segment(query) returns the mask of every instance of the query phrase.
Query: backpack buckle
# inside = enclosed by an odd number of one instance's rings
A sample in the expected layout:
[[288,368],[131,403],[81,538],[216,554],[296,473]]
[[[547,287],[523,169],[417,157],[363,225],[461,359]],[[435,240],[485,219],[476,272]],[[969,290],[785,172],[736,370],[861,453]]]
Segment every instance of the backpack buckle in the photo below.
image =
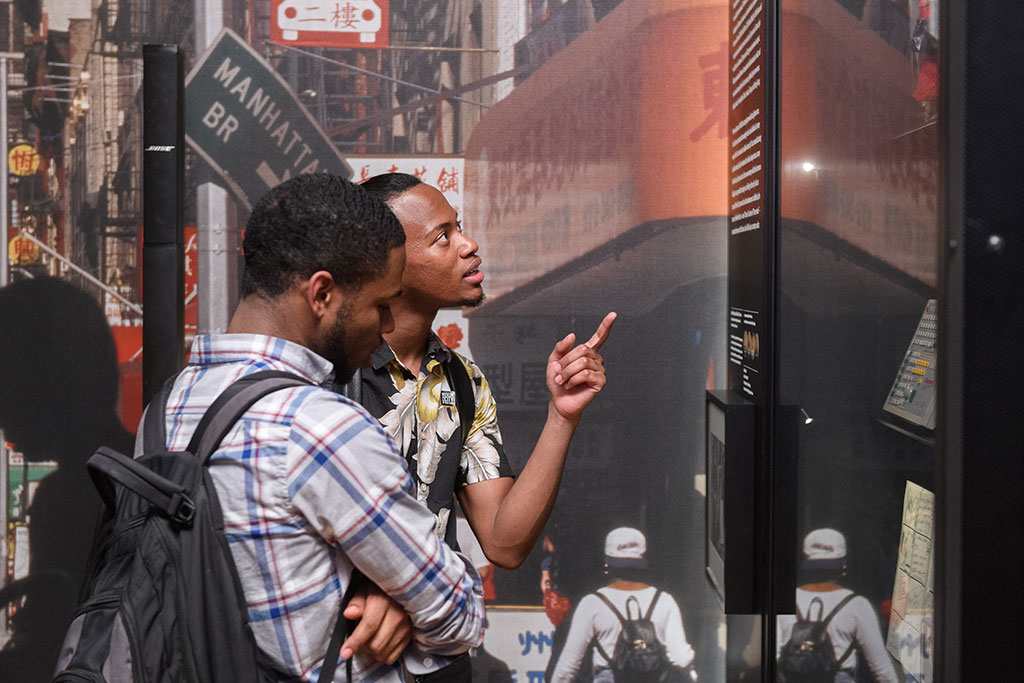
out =
[[196,510],[195,505],[191,499],[182,493],[176,493],[172,499],[172,504],[173,512],[171,516],[172,520],[181,525],[191,525],[194,519]]

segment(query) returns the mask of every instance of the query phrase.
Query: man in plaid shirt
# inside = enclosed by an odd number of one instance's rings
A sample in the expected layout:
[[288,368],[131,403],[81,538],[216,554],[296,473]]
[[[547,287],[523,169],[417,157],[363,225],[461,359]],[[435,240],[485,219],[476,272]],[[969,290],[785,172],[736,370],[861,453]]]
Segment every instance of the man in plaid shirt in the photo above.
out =
[[[167,407],[168,448],[184,449],[208,405],[237,378],[261,370],[283,370],[309,379],[315,385],[281,390],[258,401],[230,432],[210,460],[210,474],[220,498],[228,540],[241,580],[256,641],[285,680],[316,680],[352,569],[357,568],[386,595],[361,596],[345,609],[348,616],[374,615],[372,624],[361,624],[342,646],[342,658],[354,656],[353,674],[362,681],[402,681],[398,656],[411,637],[414,656],[456,655],[482,642],[483,602],[479,578],[471,565],[436,537],[434,516],[414,498],[408,468],[376,421],[359,406],[329,390],[336,375],[344,379],[366,362],[393,326],[389,304],[400,292],[404,260],[404,231],[389,210],[352,183],[323,173],[296,177],[273,190],[256,205],[246,227],[243,296],[226,333],[196,337],[186,369],[177,377]],[[384,611],[369,609],[372,600],[393,605]],[[344,679],[344,666],[335,678]]]

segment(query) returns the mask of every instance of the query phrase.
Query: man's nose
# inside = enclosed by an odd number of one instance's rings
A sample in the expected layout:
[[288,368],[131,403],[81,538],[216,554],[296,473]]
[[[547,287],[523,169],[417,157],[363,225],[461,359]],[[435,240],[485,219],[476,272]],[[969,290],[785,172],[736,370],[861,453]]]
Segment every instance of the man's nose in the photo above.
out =
[[460,252],[461,256],[466,257],[473,255],[478,251],[478,243],[474,240],[464,233],[461,234],[463,242],[460,248]]
[[388,307],[381,311],[380,320],[380,335],[388,334],[395,329],[395,322],[390,307]]

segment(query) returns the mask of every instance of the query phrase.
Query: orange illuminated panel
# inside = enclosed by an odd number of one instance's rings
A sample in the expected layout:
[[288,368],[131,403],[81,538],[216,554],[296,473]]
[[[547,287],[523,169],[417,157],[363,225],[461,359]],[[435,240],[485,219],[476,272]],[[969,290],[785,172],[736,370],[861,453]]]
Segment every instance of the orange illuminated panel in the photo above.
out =
[[837,3],[811,0],[787,0],[782,3],[780,90],[781,150],[780,166],[781,218],[812,223],[874,257],[927,284],[935,285],[938,163],[937,127],[913,96],[918,77],[909,57],[895,48]]
[[625,2],[547,62],[481,118],[468,145],[465,164],[466,227],[480,245],[492,298],[509,292],[601,246],[641,224],[672,218],[722,216],[726,215],[728,90],[727,2],[665,1]]

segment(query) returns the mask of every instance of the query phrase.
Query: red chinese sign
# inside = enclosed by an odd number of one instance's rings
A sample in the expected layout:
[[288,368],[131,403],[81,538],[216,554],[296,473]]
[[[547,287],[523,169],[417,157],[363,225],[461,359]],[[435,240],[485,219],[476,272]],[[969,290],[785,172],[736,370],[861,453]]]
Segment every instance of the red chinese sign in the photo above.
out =
[[388,0],[271,0],[271,41],[283,45],[360,48],[383,48],[388,46]]

